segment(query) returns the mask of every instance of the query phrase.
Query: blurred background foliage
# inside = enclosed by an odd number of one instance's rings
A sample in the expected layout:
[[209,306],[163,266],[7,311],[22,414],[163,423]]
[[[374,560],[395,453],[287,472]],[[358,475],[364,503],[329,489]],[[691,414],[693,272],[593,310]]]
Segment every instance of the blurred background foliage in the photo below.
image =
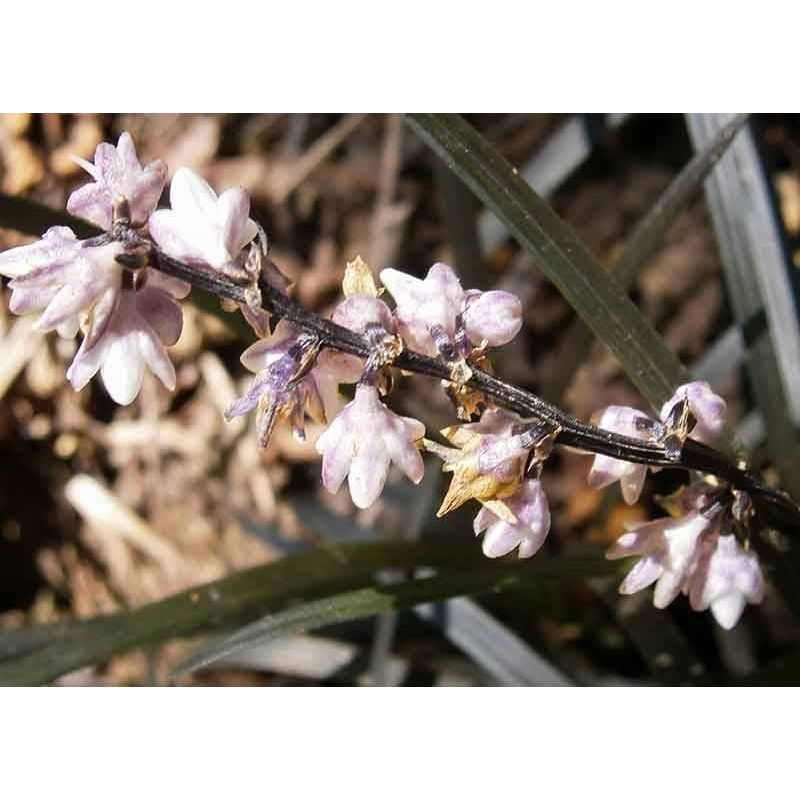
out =
[[[420,488],[393,475],[379,505],[358,513],[344,491],[333,497],[321,491],[313,423],[303,445],[281,427],[264,453],[258,451],[251,420],[222,421],[222,410],[249,380],[237,357],[253,337],[246,325],[195,291],[184,307],[184,333],[172,353],[179,379],[174,395],[149,378],[135,404],[116,408],[97,381],[76,395],[63,378],[76,344],[42,336],[0,304],[0,681],[8,683],[282,685],[497,685],[795,683],[800,637],[791,570],[775,570],[766,600],[726,633],[680,598],[665,612],[653,610],[649,592],[621,599],[616,592],[621,566],[603,561],[602,550],[632,522],[661,513],[654,499],[675,489],[682,477],[669,471],[653,475],[639,504],[625,507],[615,489],[599,494],[586,486],[589,458],[557,448],[543,474],[554,518],[546,549],[528,563],[483,560],[471,523],[475,507],[434,519],[443,484],[433,461]],[[607,404],[648,406],[609,348],[593,338],[566,300],[571,284],[519,245],[503,222],[425,145],[426,115],[330,115],[10,115],[0,116],[0,248],[21,244],[53,222],[30,200],[58,211],[83,177],[68,155],[91,159],[97,143],[130,130],[143,161],[162,157],[170,167],[191,166],[220,190],[241,185],[253,196],[252,214],[272,237],[274,259],[295,284],[295,297],[322,314],[333,309],[346,262],[359,254],[376,270],[388,265],[421,275],[438,259],[455,266],[467,287],[510,289],[523,299],[526,325],[515,341],[495,354],[496,372],[585,419]],[[673,358],[726,397],[736,436],[770,482],[798,493],[797,428],[800,418],[797,317],[800,216],[800,118],[756,115],[737,136],[727,157],[718,131],[730,118],[713,115],[467,115],[465,119],[575,232],[590,253],[613,274],[658,333],[645,356]],[[452,412],[435,382],[411,375],[398,383],[391,405],[436,429],[453,422]]]

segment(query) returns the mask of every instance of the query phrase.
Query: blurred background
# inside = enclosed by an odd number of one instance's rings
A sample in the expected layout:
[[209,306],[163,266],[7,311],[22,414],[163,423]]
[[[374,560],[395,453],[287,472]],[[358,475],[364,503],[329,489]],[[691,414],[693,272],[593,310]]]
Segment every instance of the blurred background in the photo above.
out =
[[[444,487],[434,460],[418,488],[394,474],[380,503],[357,514],[345,490],[333,497],[321,490],[314,423],[302,445],[280,426],[265,453],[258,451],[251,418],[224,423],[221,411],[251,380],[238,357],[254,337],[247,325],[195,290],[184,305],[184,332],[171,353],[179,379],[172,395],[149,374],[139,398],[128,408],[115,407],[98,380],[76,394],[63,377],[77,344],[31,331],[30,320],[9,314],[6,288],[0,308],[0,631],[137,607],[240,570],[307,549],[376,538],[459,537],[478,550],[471,523],[476,507],[434,520]],[[395,115],[6,115],[0,116],[0,191],[62,209],[70,192],[88,179],[68,156],[92,159],[97,143],[130,131],[143,163],[156,158],[198,171],[219,191],[241,185],[252,195],[252,216],[265,227],[272,241],[272,258],[293,282],[295,298],[320,313],[330,312],[337,299],[345,264],[360,254],[375,270],[391,266],[422,276],[436,260],[455,266],[465,287],[509,289],[523,298],[526,322],[518,338],[492,357],[497,373],[586,419],[607,404],[645,406],[608,351],[596,342],[573,363],[564,355],[575,314],[498,223]],[[776,682],[787,678],[761,672],[798,646],[798,623],[773,591],[728,634],[681,598],[665,613],[652,610],[650,591],[622,601],[616,593],[617,578],[600,578],[569,586],[528,583],[495,595],[446,603],[281,639],[179,680],[181,684],[244,685],[508,685]],[[777,464],[789,465],[782,485],[791,489],[796,388],[786,370],[772,369],[789,418],[783,454],[771,448],[768,434],[783,422],[764,414],[755,373],[747,369],[746,348],[765,331],[776,364],[784,364],[797,317],[778,328],[767,297],[754,330],[730,296],[738,233],[724,228],[724,212],[756,196],[725,196],[724,185],[714,200],[699,192],[671,226],[662,245],[637,276],[631,294],[680,358],[728,400],[731,423],[769,479],[778,482]],[[635,227],[703,142],[702,114],[689,124],[681,115],[507,115],[467,116],[574,229],[598,258],[612,265]],[[625,507],[616,489],[598,493],[585,485],[590,458],[558,448],[543,473],[553,515],[549,552],[601,551],[632,522],[661,514],[653,498],[676,489],[681,476],[662,472],[649,480],[640,504]],[[793,296],[800,257],[800,118],[774,115],[751,120],[752,167],[768,199],[760,212],[774,239],[762,244],[778,270]],[[198,642],[183,639],[120,655],[60,679],[66,685],[133,685],[161,683]],[[413,376],[398,381],[391,406],[436,430],[453,422],[453,412],[435,382]],[[22,244],[33,238],[2,228],[0,249]]]

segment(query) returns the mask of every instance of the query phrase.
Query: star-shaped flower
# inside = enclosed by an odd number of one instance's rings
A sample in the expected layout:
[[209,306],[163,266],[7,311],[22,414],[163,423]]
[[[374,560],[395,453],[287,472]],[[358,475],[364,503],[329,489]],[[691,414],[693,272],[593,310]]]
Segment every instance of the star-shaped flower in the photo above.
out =
[[120,405],[128,405],[137,397],[142,385],[147,366],[170,391],[174,390],[176,377],[174,368],[165,348],[176,343],[182,330],[182,311],[170,293],[158,285],[158,281],[154,280],[138,289],[125,288],[115,293],[108,292],[96,306],[80,348],[67,372],[67,377],[77,391],[83,388],[98,371],[110,396]]
[[144,225],[155,209],[167,179],[167,168],[163,161],[155,160],[143,168],[138,159],[133,141],[129,133],[123,131],[116,147],[108,143],[101,143],[96,147],[94,164],[81,159],[74,158],[95,180],[75,191],[68,198],[67,210],[71,213],[89,220],[105,230],[111,229],[115,204],[121,196],[128,201],[131,217],[131,224],[138,227]]
[[360,384],[356,388],[355,397],[336,417],[328,428],[317,440],[316,447],[323,457],[322,470],[323,485],[329,492],[336,493],[347,476],[352,501],[358,508],[368,508],[377,500],[386,481],[391,463],[395,463],[412,482],[419,483],[423,477],[424,465],[415,443],[424,436],[425,426],[417,420],[396,415],[380,401],[376,388]]

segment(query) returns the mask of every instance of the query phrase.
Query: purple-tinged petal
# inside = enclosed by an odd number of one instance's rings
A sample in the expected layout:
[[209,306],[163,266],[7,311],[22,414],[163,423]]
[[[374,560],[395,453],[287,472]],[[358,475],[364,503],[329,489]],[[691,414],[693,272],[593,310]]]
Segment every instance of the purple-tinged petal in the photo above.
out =
[[381,325],[388,333],[393,333],[395,329],[395,323],[389,308],[382,300],[364,295],[353,295],[338,304],[332,316],[332,321],[355,332],[362,333],[368,325]]
[[354,504],[359,508],[364,509],[369,508],[378,498],[385,484],[388,474],[391,459],[387,448],[381,446],[380,441],[361,440],[361,446],[352,458],[348,476],[348,483],[350,494]]
[[173,277],[154,269],[148,271],[147,280],[147,284],[149,287],[161,289],[169,293],[176,299],[183,299],[188,295],[191,289],[191,285],[187,282]]
[[49,229],[42,238],[30,244],[12,248],[0,253],[0,275],[19,279],[32,273],[44,270],[40,278],[45,281],[53,268],[59,267],[73,260],[81,250],[81,245],[70,228],[63,226],[54,226]]
[[655,582],[663,573],[664,569],[661,563],[651,556],[645,556],[638,561],[630,571],[619,588],[620,594],[633,594],[645,588]]
[[509,342],[517,335],[522,325],[522,305],[519,299],[511,293],[503,291],[491,291],[480,294],[477,298],[467,301],[467,307],[463,314],[463,322],[470,341],[477,345],[485,341],[492,347],[500,346]]
[[484,554],[488,557],[495,558],[506,554],[519,547],[518,558],[530,558],[542,547],[550,528],[551,521],[548,501],[540,481],[536,480],[527,480],[522,484],[517,492],[503,501],[518,521],[513,523],[500,519],[486,507],[483,507],[474,520],[473,526],[476,534],[486,530],[482,547]]
[[266,370],[256,375],[246,393],[228,405],[224,412],[225,419],[229,420],[235,417],[241,416],[255,409],[262,395],[268,390],[270,383],[270,376]]
[[139,331],[138,336],[139,349],[144,361],[153,373],[169,391],[174,391],[176,384],[176,375],[174,366],[169,358],[166,349],[154,331]]
[[90,183],[73,191],[68,199],[66,208],[69,213],[87,220],[107,231],[111,228],[113,212],[113,203],[106,188],[98,183]]
[[647,467],[643,465],[636,465],[634,468],[628,471],[620,477],[620,485],[623,498],[627,505],[634,505],[638,500],[641,494],[645,481],[647,473]]
[[182,311],[180,305],[166,292],[153,286],[149,283],[137,293],[137,308],[142,316],[157,334],[163,344],[170,346],[175,344],[180,337],[182,329]]
[[490,558],[494,558],[501,557],[507,554],[520,544],[522,537],[522,533],[518,527],[504,521],[500,520],[490,526],[484,537],[482,544],[482,550],[485,555]]

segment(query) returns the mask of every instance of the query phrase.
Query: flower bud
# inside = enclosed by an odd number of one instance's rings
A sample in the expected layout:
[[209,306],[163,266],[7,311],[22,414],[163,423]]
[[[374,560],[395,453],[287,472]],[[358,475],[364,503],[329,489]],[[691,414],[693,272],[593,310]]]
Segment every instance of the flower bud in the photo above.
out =
[[466,332],[472,344],[479,345],[485,340],[490,347],[500,346],[509,342],[517,335],[522,325],[522,305],[519,299],[511,293],[505,291],[473,292],[467,292],[466,306],[462,316]]
[[718,437],[724,425],[726,413],[726,401],[714,392],[706,381],[695,381],[679,387],[671,399],[664,404],[661,411],[661,418],[666,422],[674,405],[685,397],[688,402],[689,409],[696,420],[696,425],[690,432],[691,437],[703,443],[709,444]]

